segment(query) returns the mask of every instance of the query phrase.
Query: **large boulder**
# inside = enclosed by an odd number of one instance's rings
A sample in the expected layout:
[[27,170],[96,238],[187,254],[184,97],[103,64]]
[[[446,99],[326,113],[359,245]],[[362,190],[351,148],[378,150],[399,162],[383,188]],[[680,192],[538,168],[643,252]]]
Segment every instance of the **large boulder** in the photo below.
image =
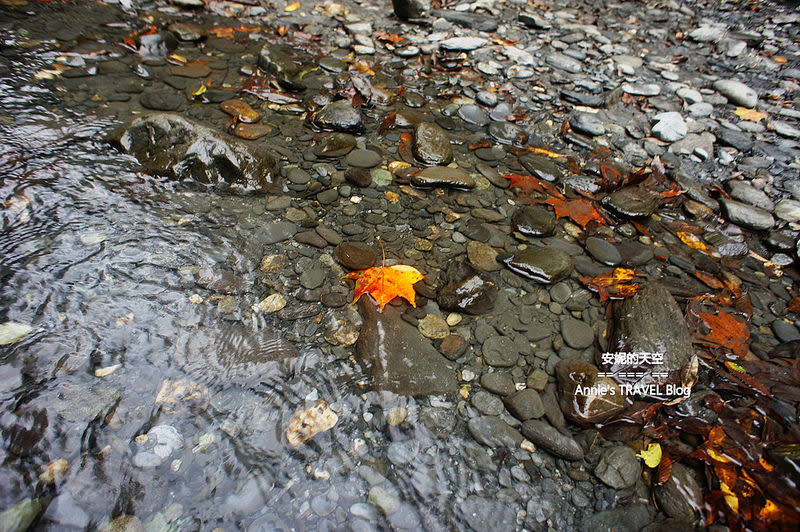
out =
[[[661,389],[668,384],[679,385],[694,354],[690,334],[685,322],[683,314],[669,291],[661,283],[647,283],[635,296],[614,304],[614,327],[609,344],[609,351],[632,353],[636,353],[638,360],[632,364],[611,363],[609,369],[615,373],[644,373],[643,377],[635,383],[641,387],[655,385]],[[660,364],[645,359],[645,353],[661,353],[663,357]]]
[[176,114],[168,113],[158,113],[135,119],[128,124],[117,129],[109,135],[108,141],[124,152],[134,155],[150,173],[178,180],[191,180],[205,184],[224,185],[267,192],[276,192],[280,190],[275,173],[275,160],[270,154],[257,147],[221,135],[217,132]]

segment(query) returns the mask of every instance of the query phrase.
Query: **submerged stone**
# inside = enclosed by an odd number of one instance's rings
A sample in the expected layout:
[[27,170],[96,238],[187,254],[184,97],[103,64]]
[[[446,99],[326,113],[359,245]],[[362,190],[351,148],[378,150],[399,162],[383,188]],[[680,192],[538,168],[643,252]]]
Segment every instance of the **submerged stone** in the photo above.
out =
[[417,187],[423,188],[442,187],[461,189],[471,189],[475,187],[475,181],[467,172],[459,168],[453,168],[445,166],[433,166],[424,169],[411,177],[411,184]]
[[301,78],[301,68],[291,60],[292,49],[270,43],[264,45],[260,51],[258,59],[258,66],[265,71],[275,77],[279,84],[288,90],[297,91],[304,89],[305,85]]
[[477,270],[463,260],[458,260],[449,264],[444,276],[445,285],[439,290],[437,301],[442,310],[458,311],[476,315],[488,312],[493,308],[497,293],[497,287],[489,281],[482,279]]
[[293,345],[273,330],[259,330],[234,323],[216,323],[193,329],[187,329],[179,335],[175,343],[174,359],[194,381],[224,385],[252,386],[275,375],[277,370],[281,369],[281,362],[297,357],[299,353]]
[[414,139],[413,151],[415,158],[425,165],[435,166],[436,165],[448,165],[453,159],[453,152],[449,136],[440,126],[434,123],[423,122],[416,127]]
[[320,129],[334,131],[339,131],[353,133],[357,133],[363,131],[362,116],[361,111],[353,106],[349,100],[337,100],[326,105],[312,116],[311,120],[312,124]]
[[386,305],[382,312],[372,298],[362,296],[359,300],[359,309],[364,320],[356,347],[356,352],[359,360],[366,368],[372,376],[371,388],[415,397],[438,393],[456,392],[457,387],[456,366],[437,351],[428,339],[424,338],[415,327],[401,318],[401,314],[405,311],[404,306]]
[[506,257],[503,261],[511,271],[535,281],[549,284],[557,282],[565,278],[572,272],[574,265],[571,257],[562,250],[552,247],[546,248],[530,247],[514,255]]
[[135,156],[148,172],[179,180],[191,180],[201,183],[233,186],[262,191],[276,191],[280,188],[274,171],[275,161],[271,155],[257,147],[229,138],[223,138],[216,132],[176,114],[160,113],[136,119],[110,134],[107,140],[120,149]]
[[346,155],[356,147],[356,140],[352,135],[345,133],[335,133],[324,136],[314,148],[314,154],[319,157],[332,158],[338,158]]
[[549,211],[540,207],[522,206],[514,214],[511,219],[512,225],[515,230],[525,235],[534,236],[547,236],[553,234],[556,226],[556,217]]
[[[634,296],[614,304],[614,325],[609,344],[609,351],[615,351],[645,353],[663,353],[663,364],[651,364],[611,365],[610,371],[632,372],[638,369],[646,373],[641,380],[637,379],[640,384],[680,384],[684,367],[690,362],[694,354],[690,335],[682,313],[675,300],[667,289],[659,283],[652,282],[647,284]],[[655,377],[663,372],[667,377]]]

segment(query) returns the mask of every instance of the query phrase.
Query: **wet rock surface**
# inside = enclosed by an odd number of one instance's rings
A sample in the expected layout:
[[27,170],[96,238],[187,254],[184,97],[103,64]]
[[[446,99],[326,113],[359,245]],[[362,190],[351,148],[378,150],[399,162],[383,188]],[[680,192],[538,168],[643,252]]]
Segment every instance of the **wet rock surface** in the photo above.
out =
[[237,185],[262,191],[276,190],[278,186],[275,174],[275,162],[273,157],[265,151],[223,138],[211,130],[175,114],[157,114],[135,120],[109,135],[109,141],[126,152],[135,156],[150,172],[181,180],[192,180],[202,184]]
[[364,322],[356,347],[359,358],[373,377],[372,385],[378,389],[413,396],[429,395],[435,393],[452,392],[456,390],[455,366],[439,354],[430,342],[419,334],[417,329],[400,318],[402,309],[388,306],[381,311],[375,303],[365,298],[359,301],[359,308],[364,318]]
[[610,345],[621,351],[656,353],[663,353],[663,363],[652,365],[653,373],[666,373],[662,383],[670,382],[677,385],[681,380],[681,371],[692,359],[694,352],[689,332],[681,311],[673,297],[663,285],[656,283],[649,283],[643,289],[630,299],[614,304],[614,328],[610,338]]

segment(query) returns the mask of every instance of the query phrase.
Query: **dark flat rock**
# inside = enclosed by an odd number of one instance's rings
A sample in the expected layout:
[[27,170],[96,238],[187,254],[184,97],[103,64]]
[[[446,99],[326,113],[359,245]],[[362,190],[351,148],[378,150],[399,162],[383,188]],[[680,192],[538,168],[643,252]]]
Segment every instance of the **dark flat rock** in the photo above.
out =
[[357,359],[363,364],[372,377],[371,389],[384,390],[415,397],[438,393],[456,392],[457,388],[456,366],[440,354],[427,339],[421,336],[417,328],[400,318],[405,309],[401,306],[386,305],[382,311],[369,296],[362,296],[359,300],[359,310],[364,320],[356,348]]

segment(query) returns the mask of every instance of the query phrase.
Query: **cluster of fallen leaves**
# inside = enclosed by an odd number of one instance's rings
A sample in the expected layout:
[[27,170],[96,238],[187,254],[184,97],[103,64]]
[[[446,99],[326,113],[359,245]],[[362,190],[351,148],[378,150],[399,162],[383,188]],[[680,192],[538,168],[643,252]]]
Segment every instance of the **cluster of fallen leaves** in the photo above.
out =
[[[721,280],[709,275],[706,284],[716,286],[716,293],[688,298],[686,316],[693,333],[693,342],[701,348],[699,366],[703,369],[700,378],[706,388],[705,395],[690,408],[668,402],[636,403],[618,419],[602,428],[609,438],[625,433],[624,439],[637,439],[642,448],[658,444],[662,457],[647,464],[657,469],[651,477],[654,484],[662,484],[670,478],[673,463],[682,462],[703,467],[708,491],[703,512],[707,525],[722,519],[733,531],[797,530],[800,525],[800,471],[796,468],[800,455],[800,427],[796,422],[796,407],[786,406],[800,401],[800,359],[776,356],[767,360],[760,360],[749,352],[750,332],[748,321],[752,315],[752,305],[746,292],[726,276]],[[604,299],[615,298],[607,290],[630,286],[635,273],[618,267],[613,273],[580,279]],[[800,310],[799,298],[792,308],[794,312]],[[651,454],[645,453],[641,456],[647,460]]]
[[[698,353],[690,386],[699,379],[710,392],[692,410],[674,400],[654,403],[637,402],[616,420],[606,424],[602,431],[610,438],[637,440],[643,459],[653,468],[652,483],[663,484],[670,479],[674,462],[684,462],[704,469],[708,493],[703,513],[707,524],[722,520],[733,530],[797,530],[800,525],[800,427],[796,419],[796,405],[800,400],[800,360],[776,355],[768,360],[760,360],[749,350],[752,303],[740,280],[724,271],[726,267],[735,268],[735,262],[726,261],[700,237],[704,230],[684,222],[670,224],[662,220],[661,226],[673,233],[687,248],[704,254],[722,266],[716,275],[697,269],[693,274],[708,290],[686,300],[686,315]],[[609,223],[612,219],[598,203],[606,194],[627,186],[639,186],[659,196],[662,202],[675,201],[683,193],[676,183],[666,179],[665,167],[657,157],[648,167],[625,172],[610,160],[610,150],[599,148],[590,155],[599,171],[594,180],[601,190],[595,194],[576,190],[583,197],[569,198],[553,184],[529,175],[513,174],[506,175],[520,202],[550,206],[558,218],[567,218],[585,229]],[[632,297],[640,288],[634,270],[619,268],[580,281],[603,301]],[[536,148],[537,155],[566,160],[568,169],[579,175],[583,167],[548,148]],[[735,111],[742,120],[760,121],[765,117],[747,110]],[[800,313],[800,295],[790,302],[787,311]],[[642,235],[651,236],[646,226],[631,222]],[[766,259],[763,264],[767,275],[776,274]],[[698,415],[697,408],[708,410],[709,415]]]

